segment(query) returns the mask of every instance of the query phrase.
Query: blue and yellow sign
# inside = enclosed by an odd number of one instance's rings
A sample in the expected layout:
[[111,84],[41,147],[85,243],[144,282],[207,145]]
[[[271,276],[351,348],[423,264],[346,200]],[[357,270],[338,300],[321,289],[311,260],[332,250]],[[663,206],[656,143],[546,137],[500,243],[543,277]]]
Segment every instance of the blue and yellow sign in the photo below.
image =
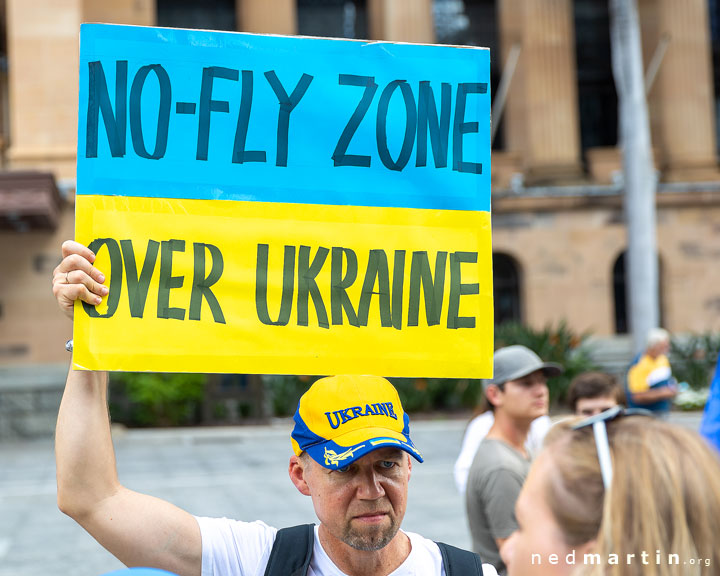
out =
[[74,366],[78,368],[138,371],[320,374],[343,373],[439,377],[484,377],[491,374],[493,329],[490,205],[490,127],[489,50],[482,49],[88,24],[81,28],[76,237],[98,254],[96,265],[108,276],[110,294],[100,306],[76,305]]

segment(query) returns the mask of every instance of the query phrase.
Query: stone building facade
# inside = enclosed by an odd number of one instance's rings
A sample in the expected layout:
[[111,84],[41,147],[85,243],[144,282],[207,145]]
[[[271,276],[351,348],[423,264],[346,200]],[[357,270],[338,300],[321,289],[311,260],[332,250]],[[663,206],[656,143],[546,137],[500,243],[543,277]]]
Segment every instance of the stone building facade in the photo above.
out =
[[[5,65],[0,78],[0,375],[19,366],[68,364],[63,345],[71,333],[70,323],[58,313],[50,290],[51,272],[61,257],[60,241],[72,237],[77,119],[78,33],[81,22],[217,28],[263,33],[340,36],[414,42],[472,43],[491,47],[494,94],[503,75],[509,86],[493,150],[493,248],[495,256],[496,319],[516,319],[537,327],[564,319],[572,328],[608,337],[627,330],[622,262],[626,245],[620,153],[617,147],[617,112],[609,69],[608,0],[284,0],[32,0],[4,0],[0,13]],[[648,96],[655,163],[658,172],[657,225],[663,324],[673,332],[698,332],[720,328],[720,173],[717,169],[717,128],[713,24],[717,18],[714,0],[639,0],[645,61],[658,65]]]

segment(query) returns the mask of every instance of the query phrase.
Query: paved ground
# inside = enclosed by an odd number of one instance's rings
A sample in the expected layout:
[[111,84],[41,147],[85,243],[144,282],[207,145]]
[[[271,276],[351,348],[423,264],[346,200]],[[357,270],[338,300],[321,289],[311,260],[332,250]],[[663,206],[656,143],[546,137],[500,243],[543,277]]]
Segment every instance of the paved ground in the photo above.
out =
[[[272,426],[162,431],[121,431],[114,435],[121,480],[128,487],[166,499],[195,514],[252,520],[259,519],[280,527],[314,520],[310,499],[298,494],[287,477],[287,460],[290,453],[288,422],[282,422]],[[0,576],[97,576],[124,567],[73,522],[57,510],[53,448],[51,440],[28,442],[0,443]],[[426,463],[414,467],[408,509],[403,527],[407,530],[463,547],[469,547],[463,504],[452,480],[452,465],[459,449],[465,422],[456,420],[415,422],[413,426],[413,439],[426,456]],[[700,414],[677,414],[673,420],[695,429],[699,426]]]

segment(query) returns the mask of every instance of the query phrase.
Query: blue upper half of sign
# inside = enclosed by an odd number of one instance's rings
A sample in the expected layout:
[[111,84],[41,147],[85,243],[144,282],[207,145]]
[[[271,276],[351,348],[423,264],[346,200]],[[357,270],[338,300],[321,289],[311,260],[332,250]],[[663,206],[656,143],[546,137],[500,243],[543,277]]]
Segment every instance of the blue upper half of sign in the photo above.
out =
[[81,26],[80,57],[77,194],[87,194],[486,211],[490,210],[490,50],[480,48],[406,44],[95,24]]

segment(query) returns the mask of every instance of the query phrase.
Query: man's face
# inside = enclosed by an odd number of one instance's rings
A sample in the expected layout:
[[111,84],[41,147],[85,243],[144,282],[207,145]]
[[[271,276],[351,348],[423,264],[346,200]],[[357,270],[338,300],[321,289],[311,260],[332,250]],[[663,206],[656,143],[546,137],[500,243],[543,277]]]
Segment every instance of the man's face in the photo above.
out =
[[618,403],[614,396],[599,396],[601,397],[589,398],[580,398],[575,403],[575,414],[581,416],[591,416],[605,411],[617,405]]
[[[385,547],[397,534],[405,514],[411,466],[408,455],[404,451],[393,448],[382,448],[365,455],[347,467],[337,470],[331,470],[323,467],[308,457],[303,458],[303,477],[307,487],[307,495],[311,495],[316,513],[321,523],[321,536],[331,545],[340,541],[357,550],[372,551]],[[301,492],[305,493],[294,479]],[[293,476],[291,459],[291,477]]]
[[668,339],[667,341],[663,341],[656,344],[648,348],[647,353],[652,357],[657,357],[663,355],[668,355],[670,348],[670,342]]
[[542,370],[538,370],[522,378],[506,382],[499,396],[501,401],[501,409],[514,418],[532,420],[540,416],[546,415],[548,411],[549,393],[545,376]]

